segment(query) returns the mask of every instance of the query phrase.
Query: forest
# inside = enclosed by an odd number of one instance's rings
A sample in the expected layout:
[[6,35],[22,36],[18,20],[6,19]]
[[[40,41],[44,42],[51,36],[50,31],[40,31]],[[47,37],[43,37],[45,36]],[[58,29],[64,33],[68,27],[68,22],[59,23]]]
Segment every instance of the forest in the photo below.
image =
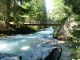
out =
[[68,41],[66,43],[68,44],[68,48],[69,46],[71,53],[72,51],[71,57],[75,59],[76,60],[80,59],[80,0],[52,0],[53,5],[52,9],[53,7],[52,13],[48,13],[46,9],[45,0],[0,0],[0,36],[14,35],[19,34],[26,34],[33,33],[39,31],[39,29],[43,29],[47,27],[50,27],[48,26],[29,26],[25,25],[25,23],[32,24],[30,23],[37,24],[37,23],[42,24],[53,23],[55,22],[53,21],[58,22],[59,25],[57,26],[53,26],[54,30],[55,28],[53,35],[54,38],[64,41]]

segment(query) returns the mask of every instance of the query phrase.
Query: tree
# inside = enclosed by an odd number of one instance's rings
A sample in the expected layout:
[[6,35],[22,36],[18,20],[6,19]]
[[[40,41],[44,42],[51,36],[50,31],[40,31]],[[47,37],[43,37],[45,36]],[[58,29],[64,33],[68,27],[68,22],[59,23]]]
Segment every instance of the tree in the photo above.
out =
[[[69,40],[68,44],[71,50],[72,54],[73,55],[71,55],[73,59],[78,60],[80,56],[80,33],[79,35],[80,31],[80,28],[79,30],[80,25],[79,21],[80,23],[80,1],[78,0],[61,0],[63,1],[62,4],[63,2],[65,7],[63,7],[66,8],[66,5],[68,9],[65,10],[65,9],[64,10],[66,14],[67,17],[66,18],[61,20],[60,18],[61,22],[61,24],[55,31],[53,35],[54,37],[62,40],[67,40],[68,41]],[[77,25],[74,27],[72,26]],[[72,41],[71,42],[71,40],[72,40]]]
[[[24,21],[21,19],[24,18],[25,19],[26,17],[22,17],[22,16],[29,16],[29,20],[33,19],[32,20],[38,21],[38,20],[46,20],[45,18],[46,18],[46,9],[45,9],[45,3],[44,3],[44,0],[28,0],[26,1],[26,0],[4,0],[0,2],[0,5],[1,7],[0,8],[3,8],[3,9],[1,9],[2,12],[0,12],[1,14],[0,15],[2,16],[3,15],[5,14],[5,21],[9,22],[8,21],[13,21],[14,22],[14,21],[18,23],[19,21]],[[27,18],[28,19],[28,17]],[[4,8],[3,7],[4,7]],[[2,18],[1,19],[2,19]]]
[[29,19],[32,20],[36,20],[34,21],[39,22],[41,20],[47,20],[45,19],[46,17],[46,13],[44,0],[33,0],[30,2],[31,10],[29,13]]
[[6,22],[9,22],[10,16],[10,6],[11,0],[7,0],[6,3]]

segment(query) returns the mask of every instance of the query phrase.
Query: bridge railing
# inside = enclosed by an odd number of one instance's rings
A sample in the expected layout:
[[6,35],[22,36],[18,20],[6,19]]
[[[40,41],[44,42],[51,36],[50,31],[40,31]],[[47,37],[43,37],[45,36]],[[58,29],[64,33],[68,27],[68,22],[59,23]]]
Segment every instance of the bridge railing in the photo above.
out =
[[[38,26],[36,25],[41,26],[46,26],[44,25],[49,26],[55,26],[59,25],[59,21],[47,20],[42,20],[38,21],[40,20],[36,21],[34,20],[30,20],[23,23],[24,22],[17,22],[21,24],[29,25]],[[14,24],[14,22],[9,22],[10,24]]]
[[42,20],[38,21],[30,20],[32,21],[27,21],[23,24],[59,24],[59,21],[47,20]]

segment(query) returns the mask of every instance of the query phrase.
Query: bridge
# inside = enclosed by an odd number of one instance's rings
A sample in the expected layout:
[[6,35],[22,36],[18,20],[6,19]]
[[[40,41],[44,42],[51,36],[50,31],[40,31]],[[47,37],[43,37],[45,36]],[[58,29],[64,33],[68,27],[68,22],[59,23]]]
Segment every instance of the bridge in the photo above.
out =
[[56,26],[60,24],[26,24],[26,23],[23,25],[32,26]]
[[[18,23],[23,24],[29,26],[58,26],[59,25],[59,21],[45,21],[47,22],[44,21],[40,22],[42,21],[37,22],[33,21],[28,21],[24,23],[20,22]],[[14,24],[14,22],[9,22],[10,24]]]

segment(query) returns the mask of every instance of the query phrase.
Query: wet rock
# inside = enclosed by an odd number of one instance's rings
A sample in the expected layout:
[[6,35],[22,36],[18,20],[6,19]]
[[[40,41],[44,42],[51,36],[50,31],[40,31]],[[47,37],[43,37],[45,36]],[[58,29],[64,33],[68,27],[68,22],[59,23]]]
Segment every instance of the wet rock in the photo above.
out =
[[19,60],[19,57],[16,55],[12,54],[0,53],[0,60]]
[[50,43],[45,42],[45,43],[42,44],[32,52],[31,53],[28,59],[26,60],[59,60],[61,53],[62,49],[61,51],[61,48],[58,47],[53,45]]
[[64,41],[69,40],[71,40],[69,41],[73,40],[73,37],[70,32],[74,29],[75,26],[77,26],[77,23],[76,22],[72,20],[72,17],[75,15],[73,14],[65,20],[65,22],[54,30],[53,37],[60,40],[66,40]]
[[44,59],[47,60],[59,60],[61,55],[62,49],[63,48],[56,48],[51,51],[53,52],[49,52],[51,53]]

